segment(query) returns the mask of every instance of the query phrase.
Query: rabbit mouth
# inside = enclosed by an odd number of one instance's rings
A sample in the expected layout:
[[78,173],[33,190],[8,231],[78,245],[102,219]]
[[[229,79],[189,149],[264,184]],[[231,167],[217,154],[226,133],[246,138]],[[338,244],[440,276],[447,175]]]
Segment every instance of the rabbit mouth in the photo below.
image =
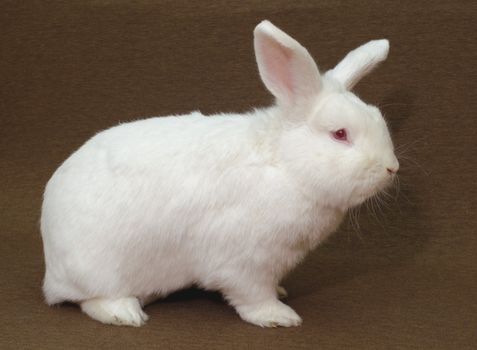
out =
[[369,199],[373,197],[378,196],[383,193],[387,193],[387,189],[393,187],[394,181],[393,181],[395,176],[389,176],[385,177],[381,177],[377,179],[373,179],[373,178],[369,176],[363,187],[358,186],[352,191],[349,202],[349,207],[355,207],[360,205],[365,202]]
[[396,183],[397,177],[398,176],[394,175],[393,176],[389,176],[385,177],[381,180],[379,182],[376,186],[365,195],[362,198],[361,204],[369,200],[373,200],[373,198],[383,199],[382,198],[382,196],[387,197],[391,196],[388,190],[394,188]]

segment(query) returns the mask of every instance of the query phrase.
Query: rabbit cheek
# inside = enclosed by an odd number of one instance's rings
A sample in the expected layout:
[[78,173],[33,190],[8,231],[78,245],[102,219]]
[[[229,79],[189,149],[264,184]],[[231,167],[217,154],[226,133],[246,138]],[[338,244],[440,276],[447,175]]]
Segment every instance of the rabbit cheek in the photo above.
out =
[[354,178],[354,187],[351,192],[350,201],[353,206],[359,205],[380,191],[386,186],[387,182],[383,183],[384,178],[381,175],[375,162],[369,160],[365,160],[360,170],[356,170]]

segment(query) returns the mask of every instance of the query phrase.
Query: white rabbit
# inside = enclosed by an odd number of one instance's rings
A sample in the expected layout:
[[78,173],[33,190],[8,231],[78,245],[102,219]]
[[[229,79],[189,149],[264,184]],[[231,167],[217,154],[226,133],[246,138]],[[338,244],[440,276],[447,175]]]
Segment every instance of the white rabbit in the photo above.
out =
[[182,116],[157,117],[118,125],[95,135],[65,161],[57,170],[47,184],[42,209],[41,225],[46,265],[43,289],[47,304],[74,301],[91,317],[107,324],[141,326],[148,318],[141,308],[153,299],[192,285],[221,292],[243,320],[264,327],[300,325],[302,319],[288,306],[278,300],[278,294],[285,294],[278,282],[311,250],[337,228],[348,209],[361,203],[389,185],[399,166],[385,121],[377,108],[364,103],[348,90],[387,56],[389,45],[387,40],[372,41],[352,51],[333,69],[321,76],[310,54],[299,43],[268,21],[263,21],[254,30],[254,45],[260,75],[266,87],[276,97],[276,105],[244,114],[222,114],[207,118],[197,112]]

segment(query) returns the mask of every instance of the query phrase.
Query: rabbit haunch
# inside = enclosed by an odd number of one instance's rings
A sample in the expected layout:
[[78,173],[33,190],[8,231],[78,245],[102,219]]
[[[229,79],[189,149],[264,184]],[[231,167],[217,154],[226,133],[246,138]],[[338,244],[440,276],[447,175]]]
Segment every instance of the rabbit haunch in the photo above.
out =
[[[266,87],[276,98],[276,105],[244,114],[223,114],[204,118],[198,111],[188,115],[153,118],[122,124],[99,133],[75,152],[56,170],[45,190],[41,221],[46,267],[43,289],[48,305],[70,300],[79,304],[83,311],[96,320],[110,324],[140,326],[148,319],[141,307],[153,299],[195,284],[205,289],[220,291],[245,321],[261,326],[297,326],[302,319],[277,297],[285,292],[279,282],[305,255],[337,228],[348,208],[358,205],[388,185],[399,167],[385,122],[377,108],[364,103],[348,90],[388,55],[387,40],[372,41],[352,51],[333,69],[322,75],[306,49],[268,21],[263,21],[254,30],[255,51],[260,75]],[[346,134],[346,139],[339,140],[332,136],[339,129]]]

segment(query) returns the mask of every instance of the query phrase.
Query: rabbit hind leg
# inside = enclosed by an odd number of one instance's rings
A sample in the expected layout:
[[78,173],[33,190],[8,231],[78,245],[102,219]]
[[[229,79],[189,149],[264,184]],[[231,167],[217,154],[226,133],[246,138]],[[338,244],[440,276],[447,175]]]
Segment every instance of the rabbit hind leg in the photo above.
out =
[[129,326],[138,327],[144,325],[148,318],[147,314],[143,312],[141,305],[136,297],[127,297],[125,298],[114,299],[100,298],[96,298],[83,301],[80,304],[82,311],[92,318],[106,324]]

